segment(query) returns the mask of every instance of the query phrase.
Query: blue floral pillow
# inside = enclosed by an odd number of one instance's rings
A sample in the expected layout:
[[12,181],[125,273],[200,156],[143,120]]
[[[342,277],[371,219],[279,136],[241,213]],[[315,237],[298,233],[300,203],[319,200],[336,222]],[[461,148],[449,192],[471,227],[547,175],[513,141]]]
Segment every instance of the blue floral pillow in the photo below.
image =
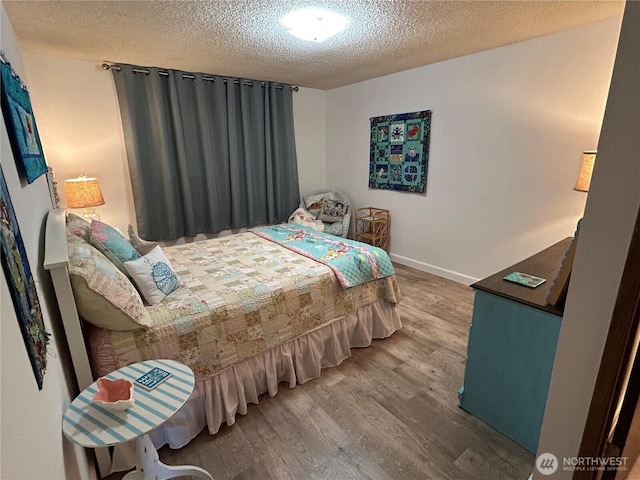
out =
[[94,219],[91,224],[90,244],[97,248],[103,254],[121,271],[130,278],[130,276],[125,267],[124,262],[130,261],[140,258],[138,251],[114,228],[109,225]]
[[156,246],[147,254],[136,260],[125,262],[125,267],[145,299],[151,306],[160,303],[167,295],[179,287],[180,281],[171,264],[162,250],[160,246]]

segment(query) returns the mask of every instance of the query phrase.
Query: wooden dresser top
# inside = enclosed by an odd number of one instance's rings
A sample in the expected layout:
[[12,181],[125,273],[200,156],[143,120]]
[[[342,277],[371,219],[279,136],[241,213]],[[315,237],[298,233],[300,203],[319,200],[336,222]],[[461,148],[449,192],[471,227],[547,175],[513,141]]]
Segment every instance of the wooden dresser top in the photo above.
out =
[[[555,278],[559,271],[562,260],[572,241],[572,237],[568,237],[536,254],[472,285],[472,288],[509,299],[558,316],[563,316],[563,309],[546,304],[546,299]],[[547,279],[545,283],[535,288],[531,288],[504,280],[503,277],[513,272],[525,273]]]

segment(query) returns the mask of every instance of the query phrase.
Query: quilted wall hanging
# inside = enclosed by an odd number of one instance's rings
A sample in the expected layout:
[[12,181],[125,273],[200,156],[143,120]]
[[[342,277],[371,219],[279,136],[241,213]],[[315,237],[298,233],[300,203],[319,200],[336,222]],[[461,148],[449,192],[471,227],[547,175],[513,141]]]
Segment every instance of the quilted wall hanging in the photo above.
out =
[[5,275],[20,328],[39,391],[43,389],[43,380],[47,363],[47,346],[49,339],[49,335],[46,331],[35,284],[30,268],[26,252],[1,165],[0,168],[0,244],[2,269]]
[[48,171],[34,116],[29,94],[25,87],[10,66],[3,58],[0,63],[1,73],[1,83],[0,96],[2,111],[4,116],[8,134],[20,177],[25,179],[29,185]]
[[371,136],[369,178],[369,188],[399,191],[426,194],[426,185],[429,149],[431,118],[431,110],[417,112],[371,117]]

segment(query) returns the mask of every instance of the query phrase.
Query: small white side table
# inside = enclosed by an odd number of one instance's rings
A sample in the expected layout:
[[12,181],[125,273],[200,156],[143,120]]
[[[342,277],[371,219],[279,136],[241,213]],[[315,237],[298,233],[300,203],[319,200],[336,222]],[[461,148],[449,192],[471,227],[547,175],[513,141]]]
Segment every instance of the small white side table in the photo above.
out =
[[131,440],[136,439],[137,455],[136,470],[128,473],[122,480],[162,480],[180,476],[192,476],[212,480],[212,476],[202,468],[188,465],[182,466],[168,466],[159,461],[157,452],[149,437],[149,432],[164,423],[186,402],[194,388],[194,376],[192,371],[184,364],[171,360],[151,360],[130,365],[115,371],[105,377],[111,380],[123,378],[133,381],[156,366],[172,373],[171,377],[150,391],[138,386],[134,387],[135,406],[123,411],[112,411],[96,404],[92,400],[97,390],[97,382],[93,383],[79,394],[68,407],[63,417],[62,428],[64,435],[73,442],[87,448],[96,448],[114,445]]

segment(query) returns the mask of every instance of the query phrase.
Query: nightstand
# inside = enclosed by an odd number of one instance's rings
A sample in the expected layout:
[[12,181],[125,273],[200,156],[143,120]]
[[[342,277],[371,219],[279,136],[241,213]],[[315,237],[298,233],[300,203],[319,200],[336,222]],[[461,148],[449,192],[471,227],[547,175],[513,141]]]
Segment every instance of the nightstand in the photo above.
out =
[[381,248],[389,254],[390,248],[390,214],[389,210],[372,207],[364,207],[356,210],[356,225],[355,240],[369,244],[373,246]]

